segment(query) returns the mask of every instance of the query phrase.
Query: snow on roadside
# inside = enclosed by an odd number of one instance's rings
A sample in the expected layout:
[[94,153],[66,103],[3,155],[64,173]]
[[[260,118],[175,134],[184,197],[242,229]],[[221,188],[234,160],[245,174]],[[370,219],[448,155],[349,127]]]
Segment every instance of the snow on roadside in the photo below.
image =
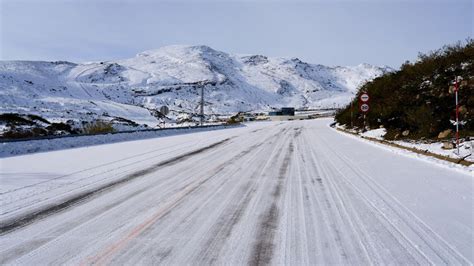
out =
[[378,129],[370,130],[360,134],[361,135],[365,137],[368,137],[377,139],[381,140],[385,139],[383,137],[386,133],[386,129],[384,128],[380,128]]
[[467,161],[474,162],[474,156],[472,152],[474,145],[474,141],[467,141],[460,144],[460,156],[456,154],[457,149],[451,149],[447,150],[442,148],[443,144],[442,142],[426,143],[417,142],[401,141],[393,141],[393,143],[403,146],[413,148],[420,150],[425,151],[457,159],[461,157],[462,158],[466,157],[465,160]]
[[[447,161],[438,159],[433,157],[420,154],[407,150],[402,149],[365,139],[334,129],[338,133],[367,143],[393,152],[401,155],[414,158],[445,168],[456,170],[463,173],[474,174],[474,164],[469,166],[465,166]],[[394,143],[405,146],[412,147],[421,150],[426,150],[426,147],[431,148],[430,152],[435,153],[442,155],[447,155],[442,153],[437,153],[441,150],[447,153],[453,151],[447,151],[443,150],[435,144],[440,144],[438,143],[429,144],[426,146],[424,146],[419,143],[412,143],[413,146],[409,146],[410,143],[403,141],[397,141],[392,143]],[[364,133],[366,135],[360,134],[367,137],[372,136],[378,136],[376,135],[382,131],[379,129],[374,129],[376,130],[371,130]],[[337,125],[336,128],[347,130],[343,127]],[[472,155],[471,155],[469,161],[472,161]],[[356,133],[352,130],[348,130],[352,132]],[[458,157],[451,157],[454,158],[460,158]],[[471,145],[471,150],[472,148],[472,142]]]
[[0,143],[0,158],[26,154],[74,148],[113,143],[126,141],[139,140],[160,137],[175,135],[223,129],[236,126],[216,126],[214,127],[197,128],[177,129],[172,129],[160,131],[141,131],[124,133],[100,135],[88,136],[81,136],[64,138],[36,140],[13,142],[6,142]]
[[[427,151],[436,154],[456,159],[463,158],[467,161],[474,162],[474,157],[473,153],[474,145],[474,141],[468,141],[461,143],[460,150],[460,155],[456,154],[457,149],[451,149],[447,150],[442,148],[443,144],[441,141],[429,143],[420,141],[400,140],[396,141],[388,141],[405,147],[413,148],[422,151]],[[384,140],[384,136],[386,133],[386,128],[378,128],[380,129],[369,130],[365,132],[358,134],[362,136],[376,139],[380,140]],[[353,131],[351,132],[357,133]]]

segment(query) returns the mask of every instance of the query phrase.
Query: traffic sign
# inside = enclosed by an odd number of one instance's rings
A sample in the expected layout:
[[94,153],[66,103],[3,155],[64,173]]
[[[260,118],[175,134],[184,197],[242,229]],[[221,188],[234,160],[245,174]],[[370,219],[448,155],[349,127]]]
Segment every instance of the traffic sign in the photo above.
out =
[[362,93],[360,96],[360,100],[365,103],[369,101],[370,98],[368,94],[366,93]]
[[166,106],[162,106],[160,109],[160,113],[166,116],[169,112],[169,108]]
[[360,111],[364,113],[368,112],[370,108],[370,106],[366,103],[364,103],[360,105]]
[[363,92],[359,97],[359,110],[363,113],[365,114],[366,113],[370,110],[369,102],[370,98],[369,94],[367,92]]

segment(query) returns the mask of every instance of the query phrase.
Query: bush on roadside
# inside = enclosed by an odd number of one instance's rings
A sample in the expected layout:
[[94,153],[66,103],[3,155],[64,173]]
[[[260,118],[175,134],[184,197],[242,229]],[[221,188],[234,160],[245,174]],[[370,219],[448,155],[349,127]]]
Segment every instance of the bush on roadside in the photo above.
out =
[[[387,129],[386,139],[397,139],[401,138],[418,139],[423,138],[436,139],[439,133],[445,130],[455,128],[450,121],[455,119],[455,110],[453,84],[455,77],[462,77],[459,92],[460,120],[464,122],[460,132],[461,136],[474,132],[474,43],[473,39],[468,39],[465,44],[457,43],[426,54],[420,54],[418,60],[413,63],[407,62],[401,66],[399,71],[388,73],[363,85],[357,94],[355,99],[352,103],[353,107],[353,123],[355,127],[362,128],[364,124],[363,114],[358,109],[358,97],[364,90],[370,94],[370,110],[367,115],[366,123],[373,129],[382,126]],[[351,125],[351,104],[337,112],[335,119],[339,124]],[[410,132],[404,136],[402,132]]]
[[27,118],[26,116],[14,113],[2,113],[4,114],[0,114],[0,122],[9,126],[26,125],[35,125],[35,122]]
[[1,138],[11,139],[32,138],[39,137],[43,137],[49,135],[49,133],[46,129],[38,127],[34,127],[32,128],[25,129],[21,128],[14,128],[7,131],[3,132]]
[[238,124],[242,122],[240,118],[239,114],[232,116],[227,120],[226,124],[231,125],[233,125]]
[[98,120],[87,124],[83,127],[83,132],[86,134],[94,134],[107,133],[111,133],[115,131],[114,127],[113,127],[112,123],[104,121]]

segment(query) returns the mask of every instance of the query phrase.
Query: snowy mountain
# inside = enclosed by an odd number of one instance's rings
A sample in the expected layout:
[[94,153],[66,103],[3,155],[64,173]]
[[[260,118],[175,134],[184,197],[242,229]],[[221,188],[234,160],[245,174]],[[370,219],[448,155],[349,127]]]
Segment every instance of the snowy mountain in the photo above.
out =
[[77,64],[69,62],[0,61],[0,113],[12,113],[35,114],[53,121],[61,121],[72,120],[81,121],[107,117],[112,118],[123,118],[140,124],[157,125],[156,110],[163,105],[169,106],[172,111],[169,117],[176,118],[183,115],[197,113],[201,87],[205,90],[206,114],[228,114],[240,111],[265,111],[284,106],[293,106],[299,108],[316,108],[340,106],[347,103],[361,84],[391,70],[387,67],[379,67],[363,64],[352,67],[330,67],[306,63],[296,58],[272,58],[261,55],[232,55],[204,46],[180,46],[163,47],[159,49],[142,52],[133,58],[123,60]]

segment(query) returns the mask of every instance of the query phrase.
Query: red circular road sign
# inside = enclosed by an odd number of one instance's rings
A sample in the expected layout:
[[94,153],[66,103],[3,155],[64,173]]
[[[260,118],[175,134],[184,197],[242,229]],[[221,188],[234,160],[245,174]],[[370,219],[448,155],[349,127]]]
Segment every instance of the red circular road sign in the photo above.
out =
[[360,105],[360,111],[365,113],[369,111],[370,108],[368,104],[366,103],[364,103]]
[[366,93],[362,93],[360,96],[360,100],[365,103],[366,102],[368,102],[370,98],[368,94]]

